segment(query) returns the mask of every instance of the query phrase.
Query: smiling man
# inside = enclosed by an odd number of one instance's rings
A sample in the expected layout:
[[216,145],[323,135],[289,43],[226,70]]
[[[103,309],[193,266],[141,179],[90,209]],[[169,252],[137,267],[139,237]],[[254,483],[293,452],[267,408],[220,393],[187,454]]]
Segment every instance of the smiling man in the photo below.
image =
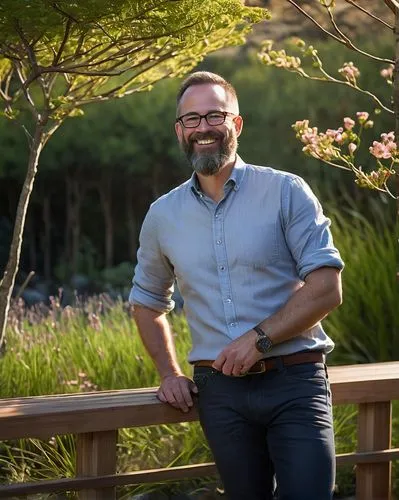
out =
[[[245,163],[236,153],[243,125],[235,89],[219,75],[196,71],[183,82],[177,98],[177,116],[175,128],[179,143],[194,171],[190,179],[153,203],[143,223],[131,296],[140,335],[160,374],[159,399],[186,413],[193,405],[193,397],[197,398],[200,420],[230,500],[270,500],[274,498],[276,481],[279,500],[331,500],[334,485],[335,463],[331,402],[325,359],[334,346],[319,322],[341,302],[341,272],[343,263],[333,243],[329,228],[330,223],[313,193],[301,178],[289,173]],[[189,360],[194,366],[193,380],[182,372],[176,357],[173,337],[165,315],[173,309],[172,293],[175,278],[179,285],[192,338]]]

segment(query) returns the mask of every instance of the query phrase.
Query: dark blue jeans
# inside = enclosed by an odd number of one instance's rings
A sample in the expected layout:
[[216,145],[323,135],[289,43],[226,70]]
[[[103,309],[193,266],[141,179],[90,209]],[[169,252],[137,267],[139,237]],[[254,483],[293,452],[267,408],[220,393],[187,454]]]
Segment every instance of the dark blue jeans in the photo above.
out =
[[274,499],[275,479],[277,483],[277,499],[282,500],[332,500],[335,475],[335,459],[331,396],[325,366],[321,363],[309,363],[286,367],[280,363],[280,368],[261,374],[256,374],[238,378],[226,376],[208,367],[194,367],[194,380],[199,389],[198,404],[201,425],[208,441],[229,500],[270,500]]

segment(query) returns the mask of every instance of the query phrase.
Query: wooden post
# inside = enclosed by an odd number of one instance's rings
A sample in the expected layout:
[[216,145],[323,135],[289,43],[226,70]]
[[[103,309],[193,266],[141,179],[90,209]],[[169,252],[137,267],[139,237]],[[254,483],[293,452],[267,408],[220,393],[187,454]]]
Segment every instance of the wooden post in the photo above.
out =
[[[116,472],[116,452],[117,430],[78,434],[77,437],[77,453],[76,457],[77,463],[77,477],[86,477],[113,474]],[[79,492],[79,500],[113,500],[116,498],[115,493],[115,488],[97,489],[83,490]]]
[[[378,403],[365,403],[359,404],[358,425],[358,452],[381,450],[391,448],[391,427],[392,407],[391,402],[380,402]],[[391,462],[381,463],[358,464],[356,468],[356,500],[390,500],[391,486]]]

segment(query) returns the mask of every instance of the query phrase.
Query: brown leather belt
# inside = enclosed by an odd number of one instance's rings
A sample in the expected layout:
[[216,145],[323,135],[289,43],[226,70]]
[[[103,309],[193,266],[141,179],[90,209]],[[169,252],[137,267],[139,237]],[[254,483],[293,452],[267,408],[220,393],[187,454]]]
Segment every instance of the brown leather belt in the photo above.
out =
[[[258,374],[277,369],[279,365],[279,360],[281,360],[283,366],[290,366],[299,364],[310,363],[325,363],[325,354],[319,351],[301,352],[263,359],[254,364],[244,375],[251,374]],[[212,367],[214,360],[198,360],[193,363],[195,367]]]

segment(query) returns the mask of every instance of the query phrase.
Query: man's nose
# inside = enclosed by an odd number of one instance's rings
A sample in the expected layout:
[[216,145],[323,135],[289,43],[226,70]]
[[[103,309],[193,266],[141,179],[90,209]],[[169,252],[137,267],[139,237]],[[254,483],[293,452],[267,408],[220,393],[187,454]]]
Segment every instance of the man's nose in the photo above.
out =
[[208,124],[205,117],[202,117],[200,121],[200,122],[196,128],[196,130],[202,132],[210,130],[211,127]]

